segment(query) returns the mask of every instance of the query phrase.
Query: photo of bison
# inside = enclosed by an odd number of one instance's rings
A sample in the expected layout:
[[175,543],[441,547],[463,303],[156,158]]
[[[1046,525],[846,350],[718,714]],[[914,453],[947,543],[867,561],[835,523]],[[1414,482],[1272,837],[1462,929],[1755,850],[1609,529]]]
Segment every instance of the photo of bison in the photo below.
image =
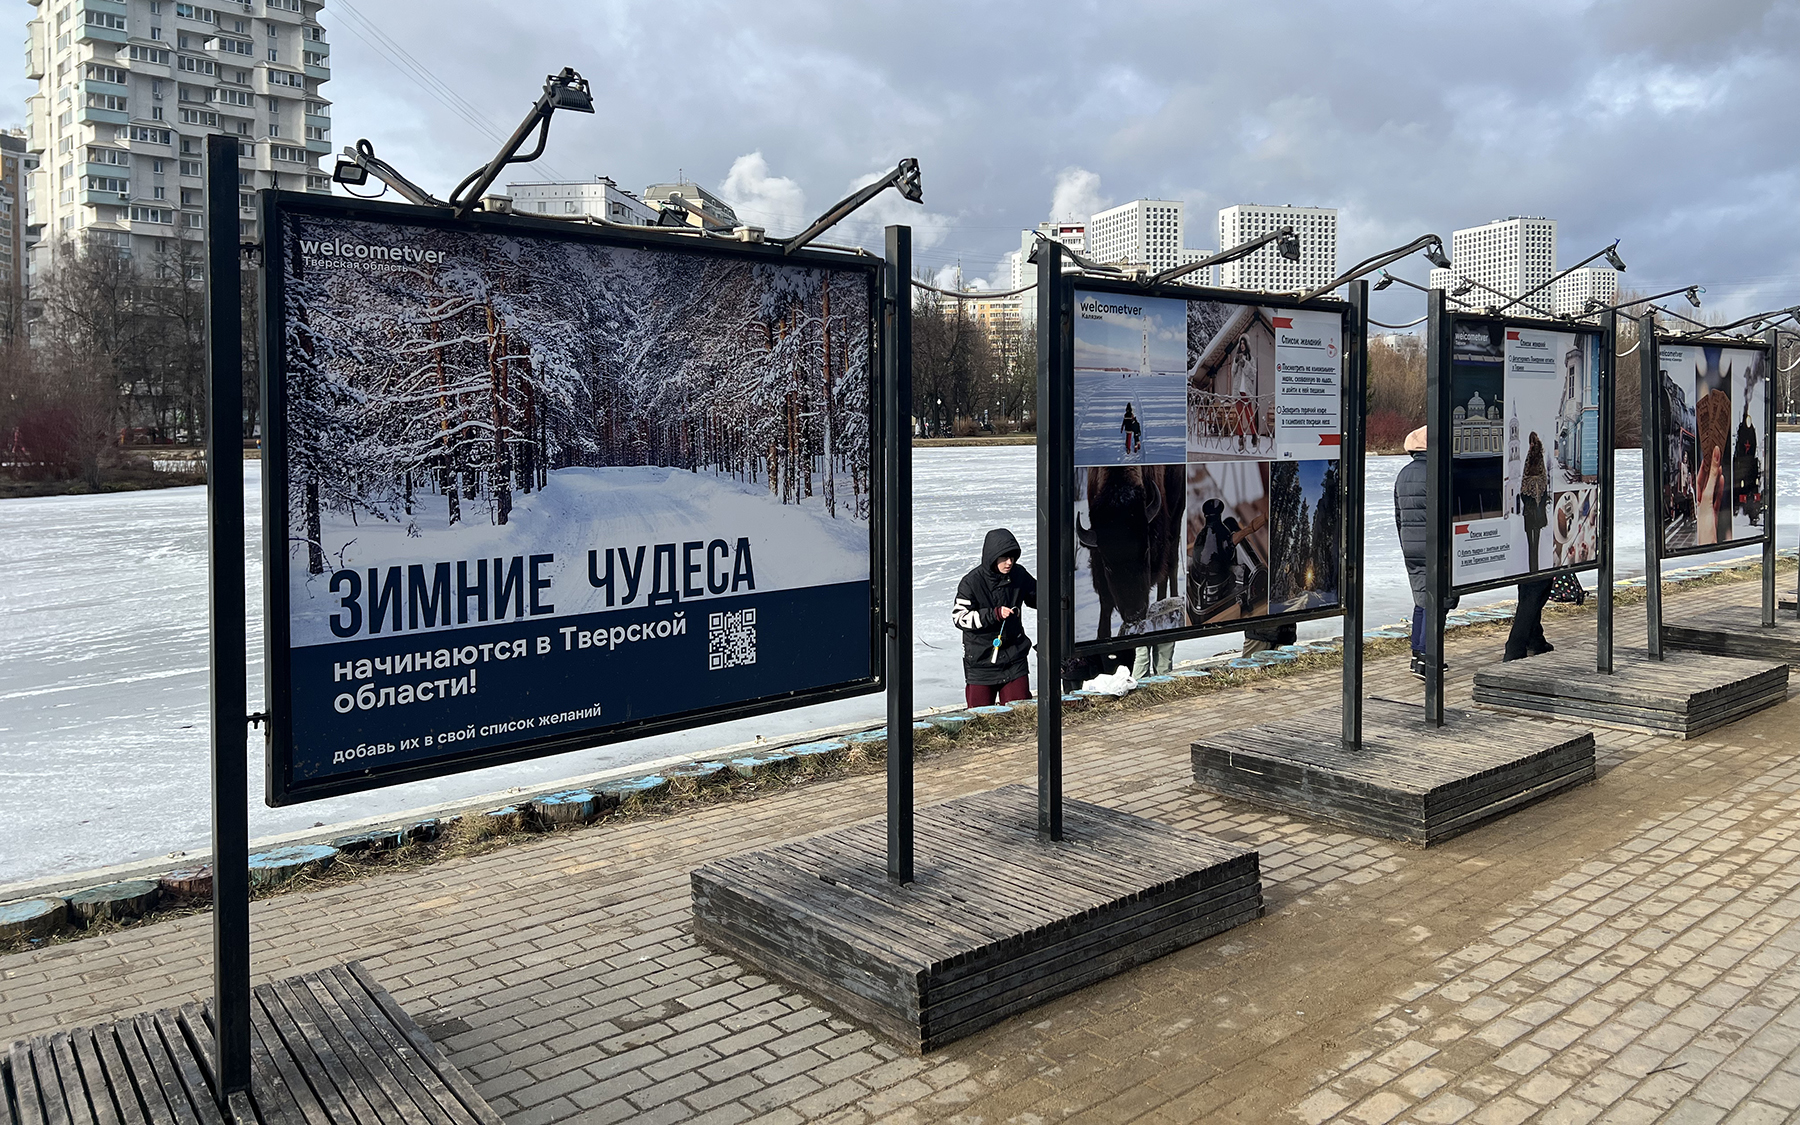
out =
[[1092,467],[1076,470],[1074,516],[1077,544],[1075,567],[1075,640],[1080,643],[1183,626],[1181,538],[1185,515],[1186,466],[1170,465]]

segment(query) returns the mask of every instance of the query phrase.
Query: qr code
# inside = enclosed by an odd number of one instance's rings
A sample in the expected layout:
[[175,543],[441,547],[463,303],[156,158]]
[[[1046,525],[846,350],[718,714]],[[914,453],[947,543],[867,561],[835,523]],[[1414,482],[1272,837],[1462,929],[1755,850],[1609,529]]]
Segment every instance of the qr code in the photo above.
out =
[[756,660],[756,610],[751,608],[733,612],[713,613],[709,615],[708,652],[708,670],[717,670],[754,664]]

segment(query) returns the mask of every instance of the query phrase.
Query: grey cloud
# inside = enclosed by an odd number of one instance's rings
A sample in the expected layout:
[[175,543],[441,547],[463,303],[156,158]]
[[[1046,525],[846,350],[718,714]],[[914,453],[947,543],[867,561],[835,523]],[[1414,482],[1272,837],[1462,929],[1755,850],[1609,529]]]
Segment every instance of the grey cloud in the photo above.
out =
[[[534,98],[545,74],[571,64],[594,82],[599,114],[557,118],[547,163],[564,176],[609,175],[632,190],[682,171],[717,191],[739,157],[761,152],[768,176],[792,179],[813,211],[907,154],[922,159],[928,211],[892,200],[836,235],[879,245],[878,222],[915,217],[920,265],[933,269],[961,259],[967,275],[988,274],[1026,228],[1048,217],[1059,174],[1076,167],[1095,173],[1110,199],[1175,195],[1190,203],[1190,244],[1211,245],[1217,207],[1244,200],[1339,206],[1345,264],[1428,229],[1442,233],[1512,213],[1557,217],[1565,264],[1620,236],[1632,287],[1649,290],[1699,280],[1721,312],[1800,300],[1800,159],[1786,141],[1800,96],[1800,1],[1597,0],[1593,2],[1139,3],[604,3],[355,0],[356,5],[507,131]],[[368,136],[382,153],[432,186],[446,188],[491,153],[494,144],[419,91],[350,31],[340,9],[329,6],[337,144]],[[1394,321],[1417,315],[1418,295],[1396,289],[1380,294],[1376,316]],[[21,27],[30,6],[8,0]]]

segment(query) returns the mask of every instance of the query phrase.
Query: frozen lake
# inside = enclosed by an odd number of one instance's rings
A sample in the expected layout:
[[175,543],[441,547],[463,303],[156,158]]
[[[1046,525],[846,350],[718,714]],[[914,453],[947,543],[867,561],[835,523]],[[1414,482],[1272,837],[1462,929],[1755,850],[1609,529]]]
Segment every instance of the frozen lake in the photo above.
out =
[[[0,502],[0,621],[0,882],[118,862],[205,844],[209,832],[206,664],[205,493],[200,488]],[[948,616],[956,582],[974,563],[987,528],[1006,525],[1019,537],[1029,566],[1035,551],[1035,450],[1029,446],[922,450],[915,451],[916,691],[920,707],[961,701],[960,639]],[[283,809],[269,809],[260,802],[261,744],[245,761],[252,782],[251,835],[261,836],[556,780],[562,777],[862,719],[881,721],[883,701],[874,696]],[[1369,458],[1366,620],[1370,626],[1403,620],[1411,605],[1390,514],[1392,481],[1405,458]],[[1619,577],[1642,571],[1639,453],[1634,449],[1618,456]],[[251,578],[251,699],[262,696],[260,563],[255,549],[247,549]],[[1178,659],[1236,649],[1240,638],[1230,634],[1179,645]],[[1337,635],[1336,619],[1303,624],[1301,637]],[[1792,513],[1797,484],[1790,474],[1779,482],[1782,510]],[[1800,434],[1781,434],[1782,456],[1800,454]],[[247,494],[260,496],[259,467],[247,469]],[[260,534],[259,515],[247,512],[252,535]]]

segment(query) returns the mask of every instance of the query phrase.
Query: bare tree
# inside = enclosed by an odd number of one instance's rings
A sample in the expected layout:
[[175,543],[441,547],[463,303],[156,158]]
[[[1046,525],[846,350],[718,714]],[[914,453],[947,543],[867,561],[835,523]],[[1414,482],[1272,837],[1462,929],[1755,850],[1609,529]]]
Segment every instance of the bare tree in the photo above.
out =
[[1002,367],[990,340],[962,301],[921,293],[914,302],[913,329],[913,414],[931,419],[934,426],[954,428],[958,419],[972,419],[1001,380]]

